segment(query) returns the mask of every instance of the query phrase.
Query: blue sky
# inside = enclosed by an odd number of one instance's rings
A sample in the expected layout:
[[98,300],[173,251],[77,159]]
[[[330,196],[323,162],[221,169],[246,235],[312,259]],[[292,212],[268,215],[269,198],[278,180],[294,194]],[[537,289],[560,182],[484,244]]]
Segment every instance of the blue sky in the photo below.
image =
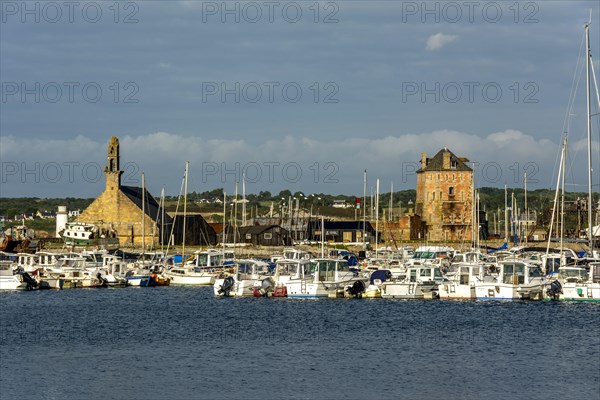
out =
[[[370,189],[379,177],[383,191],[415,188],[414,170],[423,150],[432,156],[444,146],[476,163],[477,186],[523,187],[523,172],[528,171],[528,188],[555,187],[559,149],[585,25],[592,8],[591,42],[597,70],[600,57],[600,8],[596,2],[397,2],[393,1],[277,2],[120,1],[75,2],[71,10],[61,2],[1,2],[0,18],[0,135],[2,171],[2,196],[74,197],[95,196],[102,191],[107,142],[112,134],[120,137],[126,184],[139,185],[142,170],[154,194],[164,185],[168,194],[178,194],[186,160],[190,161],[190,190],[201,191],[221,187],[233,193],[235,172],[248,175],[248,192],[289,190],[362,195],[364,169],[368,171]],[[568,190],[586,190],[587,174],[583,77],[569,123]],[[598,125],[594,126],[594,164],[599,165]]]

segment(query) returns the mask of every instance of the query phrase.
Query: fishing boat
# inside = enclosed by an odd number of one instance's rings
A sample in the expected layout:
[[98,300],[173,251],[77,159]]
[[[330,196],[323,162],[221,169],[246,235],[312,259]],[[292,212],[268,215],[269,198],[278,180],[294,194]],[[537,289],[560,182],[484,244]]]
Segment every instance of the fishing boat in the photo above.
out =
[[346,260],[340,259],[317,258],[310,260],[310,264],[302,277],[296,278],[291,278],[285,283],[287,294],[289,298],[313,298],[334,297],[343,296],[346,287],[353,284],[358,278],[350,270]]
[[553,277],[554,278],[546,283],[544,292],[545,294],[544,300],[556,300],[580,302],[600,302],[600,263],[591,263],[587,268],[579,266],[564,266],[560,268],[558,274]]
[[27,283],[25,282],[20,274],[15,274],[12,266],[10,261],[0,261],[0,290],[23,290],[27,288]]
[[453,263],[450,268],[443,283],[439,284],[439,295],[440,299],[448,299],[459,300],[476,299],[476,294],[475,287],[476,283],[482,279],[483,275],[484,265],[473,263]]
[[541,300],[543,297],[543,289],[546,281],[539,266],[515,260],[500,261],[495,267],[490,267],[485,270],[481,281],[477,281],[475,285],[476,296],[477,300]]
[[272,293],[275,287],[275,282],[272,276],[272,272],[269,264],[263,261],[255,260],[236,260],[234,267],[235,271],[233,274],[216,280],[213,286],[215,296],[256,297],[269,297]]
[[214,285],[217,276],[222,273],[225,266],[233,267],[232,261],[234,254],[232,251],[222,251],[211,249],[203,251],[199,251],[195,253],[195,258],[188,263],[173,267],[165,272],[165,276],[171,280],[171,284],[176,285],[186,285],[203,286]]
[[443,282],[443,277],[439,267],[428,265],[421,265],[418,264],[407,267],[405,275],[397,276],[390,280],[386,281],[381,284],[381,298],[387,298],[410,299],[433,299],[438,298],[438,285]]
[[59,234],[63,238],[65,246],[72,246],[85,247],[92,246],[110,249],[115,249],[119,247],[119,242],[115,233],[100,228],[93,224],[78,222],[69,222]]
[[275,282],[275,287],[273,293],[273,297],[287,297],[287,290],[286,283],[291,279],[301,279],[310,268],[310,260],[307,258],[301,258],[299,259],[281,259],[276,262],[275,271],[273,278]]

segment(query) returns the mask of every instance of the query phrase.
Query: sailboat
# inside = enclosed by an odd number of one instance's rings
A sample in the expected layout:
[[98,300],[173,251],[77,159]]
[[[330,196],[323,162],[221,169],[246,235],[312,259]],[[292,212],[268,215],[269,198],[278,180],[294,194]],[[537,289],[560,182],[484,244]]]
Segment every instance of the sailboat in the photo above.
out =
[[[600,261],[594,259],[594,242],[592,188],[592,175],[591,110],[591,84],[593,80],[598,109],[600,106],[600,95],[594,70],[589,38],[590,21],[585,26],[585,39],[586,87],[586,114],[588,157],[588,227],[587,231],[589,251],[588,265],[584,268],[564,265],[564,257],[560,255],[558,274],[554,275],[554,279],[547,283],[545,293],[545,300],[583,301],[600,302]],[[566,138],[560,162],[564,164],[564,155],[566,144]],[[563,197],[564,195],[564,165],[561,165],[563,183]]]

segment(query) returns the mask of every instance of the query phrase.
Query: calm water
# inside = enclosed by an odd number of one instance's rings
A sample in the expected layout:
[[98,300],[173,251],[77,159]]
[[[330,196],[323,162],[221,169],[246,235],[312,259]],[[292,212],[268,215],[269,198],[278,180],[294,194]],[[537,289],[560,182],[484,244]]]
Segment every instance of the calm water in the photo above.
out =
[[447,302],[435,301],[239,299],[213,297],[212,288],[165,287],[0,293],[0,399],[420,399],[600,399],[600,305],[533,302]]

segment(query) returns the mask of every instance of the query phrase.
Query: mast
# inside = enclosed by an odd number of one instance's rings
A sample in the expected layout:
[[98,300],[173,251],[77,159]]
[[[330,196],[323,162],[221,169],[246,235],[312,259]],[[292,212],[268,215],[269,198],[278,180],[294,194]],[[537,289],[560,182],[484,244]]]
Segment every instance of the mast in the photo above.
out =
[[[563,172],[561,178],[561,186],[562,184],[561,193],[561,209],[560,232],[560,248],[561,246],[560,255],[561,253],[560,260],[560,266],[562,266],[563,254],[563,249],[562,251],[563,246],[564,228],[564,212],[565,190],[565,166],[563,166]],[[566,153],[567,143],[566,138],[563,149],[565,153],[563,159],[563,163],[565,163],[566,157]]]
[[504,218],[505,236],[505,242],[508,246],[508,205],[507,190],[507,186],[505,183],[505,189],[504,187],[505,195],[505,214]]
[[563,144],[559,166],[558,177],[557,181],[552,213],[548,235],[548,239],[546,252],[546,256],[548,256],[549,252],[551,238],[553,230],[554,219],[556,211],[558,196],[559,188],[561,177],[564,173],[563,169],[565,161],[565,157],[567,141],[567,135],[565,132],[565,136],[563,140]]
[[528,244],[528,223],[530,219],[529,216],[528,212],[527,195],[527,174],[525,171],[524,176],[524,208],[526,217],[525,218],[525,234],[524,232],[525,240],[525,246],[529,245]]
[[324,217],[325,216],[321,215],[321,258],[324,258],[324,248],[325,234],[324,221]]
[[186,229],[187,207],[188,178],[188,173],[189,161],[186,161],[185,168],[185,176],[184,199],[184,206],[183,229],[183,233],[182,238],[183,236],[182,245],[182,265],[186,264],[185,263],[185,251]]
[[164,185],[161,189],[160,213],[161,222],[160,229],[160,239],[161,253],[164,253],[164,189],[165,191]]
[[[587,124],[588,158],[588,227],[589,231],[588,235],[590,251],[593,256],[594,242],[592,216],[593,212],[592,195],[592,157],[591,134],[591,111],[590,88],[590,65],[592,61],[591,56],[591,52],[589,40],[589,27],[590,23],[588,22],[585,26],[586,42],[586,88],[587,116],[586,120]],[[592,66],[592,73],[593,71],[593,64]],[[590,22],[591,20],[591,14],[590,16]]]
[[226,208],[227,202],[226,200],[227,196],[225,190],[223,192],[223,227],[222,234],[223,232],[222,242],[222,246],[224,252],[225,250],[225,246],[227,234],[226,223]]
[[393,182],[391,182],[390,201],[388,217],[388,221],[392,221],[393,214],[392,210],[393,204]]
[[242,212],[242,226],[246,226],[246,197],[245,178],[245,174],[243,174],[242,181],[242,191],[243,195]]
[[379,214],[379,177],[376,181],[376,191],[375,202],[376,200],[375,209],[376,226],[375,237],[375,241],[376,257],[378,257],[378,243],[379,239],[378,234]]
[[365,168],[364,172],[363,183],[363,205],[362,203],[363,211],[363,221],[362,238],[363,246],[365,246],[366,222],[366,204],[367,206],[366,197],[367,176],[367,171]]
[[144,257],[143,256],[145,252],[145,221],[144,217],[145,213],[145,176],[143,172],[142,173],[142,212],[141,219],[142,217],[141,224],[142,224],[141,229],[141,234],[142,238],[141,242],[142,246],[142,262],[144,261]]
[[237,215],[238,195],[238,183],[237,178],[235,184],[234,208],[233,213],[234,211],[233,222],[234,227],[233,232],[234,238],[233,242],[234,250],[237,242]]

